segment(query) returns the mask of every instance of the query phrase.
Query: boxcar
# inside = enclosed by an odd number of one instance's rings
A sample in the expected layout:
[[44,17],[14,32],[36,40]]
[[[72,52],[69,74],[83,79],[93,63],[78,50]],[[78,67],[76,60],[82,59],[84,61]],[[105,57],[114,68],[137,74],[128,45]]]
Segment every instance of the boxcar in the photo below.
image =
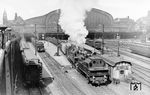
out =
[[24,81],[27,85],[34,85],[39,84],[42,79],[42,64],[38,58],[33,52],[30,48],[25,48],[22,50],[23,64],[23,75],[22,73]]

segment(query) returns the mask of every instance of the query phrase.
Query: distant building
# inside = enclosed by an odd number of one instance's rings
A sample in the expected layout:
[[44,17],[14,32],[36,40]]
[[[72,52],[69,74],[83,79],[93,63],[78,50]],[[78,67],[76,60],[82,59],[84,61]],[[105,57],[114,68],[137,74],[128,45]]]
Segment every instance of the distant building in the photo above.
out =
[[9,20],[7,19],[7,15],[6,11],[4,11],[3,16],[3,25],[5,25],[9,27],[13,27],[11,28],[15,30],[13,31],[18,31],[18,32],[22,31],[23,28],[25,24],[25,22],[21,17],[16,14],[18,13],[15,13],[15,15],[14,20]]
[[[93,8],[90,12],[87,12],[87,15],[85,21],[85,25],[88,31],[103,32],[102,25],[104,25],[104,31],[107,32],[127,32],[134,31],[133,25],[134,27],[135,23],[132,19],[128,18],[130,17],[125,18],[121,18],[113,19],[112,15],[104,11],[97,9]],[[28,32],[32,32],[32,33],[36,31],[37,32],[43,32],[41,33],[48,32],[57,32],[57,26],[60,13],[59,14],[58,10],[53,10],[55,11],[49,12],[49,13],[42,16],[40,16],[32,18],[25,20],[24,21],[21,17],[17,15],[17,12],[15,15],[14,20],[9,20],[7,19],[7,15],[6,11],[4,11],[3,18],[3,24],[9,26],[13,27],[15,31]],[[61,28],[59,26],[59,32],[62,32]]]
[[19,16],[18,17],[16,12],[15,15],[14,20],[9,20],[7,19],[7,15],[6,11],[4,11],[3,16],[3,25],[12,26],[25,25],[25,21]]
[[[102,30],[102,26],[104,23],[105,27],[111,27],[113,23],[113,19],[112,15],[104,11],[97,9],[93,8],[90,12],[87,12],[87,16],[84,22],[85,22],[85,27],[86,25],[87,30],[91,31],[92,30],[101,32]],[[38,32],[56,32],[57,30],[57,25],[59,17],[60,14],[59,14],[58,10],[55,10],[45,15],[41,16],[28,19],[24,22],[26,22],[26,25],[32,26],[36,24],[37,29],[38,27]],[[35,29],[31,30],[34,31],[34,30]],[[58,31],[61,32],[63,31]]]
[[125,18],[118,18],[114,19],[114,23],[113,27],[114,31],[123,32],[130,32],[135,31],[135,29],[134,31],[135,21],[129,18],[129,16]]
[[136,30],[146,32],[150,32],[150,12],[149,10],[147,16],[139,18],[136,22]]
[[[7,15],[6,11],[4,11],[3,18],[3,24],[15,28],[16,31],[33,32],[35,31],[35,27],[37,32],[56,32],[57,30],[57,25],[60,13],[59,15],[58,10],[53,10],[55,11],[49,12],[49,13],[42,16],[32,18],[25,20],[23,20],[19,15],[18,17],[16,13],[14,19],[15,20],[9,20],[7,19]],[[93,8],[90,12],[87,12],[87,16],[85,20],[85,24],[86,28],[90,31],[92,30],[100,32],[102,31],[102,25],[105,25],[105,27],[111,27],[113,23],[113,19],[112,15],[104,11],[97,9]],[[62,32],[61,30],[60,32]]]
[[147,16],[139,18],[136,22],[136,29],[137,31],[141,31],[145,34],[143,38],[144,41],[149,40],[150,40],[150,12],[149,10]]

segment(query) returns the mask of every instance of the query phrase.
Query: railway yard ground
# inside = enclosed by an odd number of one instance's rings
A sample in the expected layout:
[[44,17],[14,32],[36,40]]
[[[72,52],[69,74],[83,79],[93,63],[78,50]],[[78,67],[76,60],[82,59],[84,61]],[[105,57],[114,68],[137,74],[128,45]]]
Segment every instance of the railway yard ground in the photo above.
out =
[[[54,79],[54,81],[48,85],[47,85],[46,89],[50,91],[46,91],[49,92],[53,95],[148,95],[149,92],[150,94],[150,87],[147,86],[147,84],[142,84],[142,89],[139,91],[134,91],[130,90],[130,83],[122,82],[121,83],[116,85],[116,84],[111,83],[110,85],[106,86],[103,85],[99,87],[92,86],[90,83],[89,85],[87,79],[80,74],[75,69],[71,68],[71,64],[69,62],[61,52],[60,50],[60,56],[55,56],[55,54],[57,50],[56,46],[48,42],[44,42],[45,44],[46,53],[40,53],[38,54],[48,71],[53,75]],[[135,72],[137,73],[135,76],[138,81],[140,81],[141,80],[139,76],[137,75],[141,72]],[[138,64],[136,68],[137,68],[141,65]],[[136,61],[135,65],[137,63]],[[34,47],[33,50],[34,52]],[[147,73],[146,71],[145,73]],[[144,75],[143,77],[145,77]]]
[[[23,82],[21,80],[17,80],[16,88],[15,89],[16,95],[149,95],[150,91],[150,83],[149,78],[150,78],[149,74],[150,70],[150,64],[147,63],[142,61],[142,59],[140,60],[133,58],[130,56],[123,54],[121,54],[122,57],[129,60],[134,62],[133,67],[133,76],[135,80],[142,83],[142,89],[137,91],[131,90],[131,86],[130,82],[123,81],[122,80],[120,84],[116,84],[112,83],[106,86],[107,85],[103,85],[96,87],[88,83],[87,79],[79,73],[76,69],[72,68],[71,64],[70,63],[65,56],[61,51],[59,51],[60,55],[61,56],[56,56],[57,47],[51,43],[49,42],[44,41],[44,45],[46,52],[43,52],[37,53],[37,55],[42,63],[43,63],[43,68],[45,72],[45,75],[52,77],[55,79],[52,81],[44,81],[45,86],[38,88],[26,88],[23,86]],[[35,54],[35,51],[34,46],[30,43],[29,42],[30,47]]]

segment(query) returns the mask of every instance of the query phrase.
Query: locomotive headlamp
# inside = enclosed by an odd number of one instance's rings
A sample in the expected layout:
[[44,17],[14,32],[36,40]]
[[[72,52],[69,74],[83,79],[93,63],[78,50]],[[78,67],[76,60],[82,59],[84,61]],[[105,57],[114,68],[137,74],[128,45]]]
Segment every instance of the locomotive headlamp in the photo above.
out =
[[95,79],[95,76],[91,77],[94,79]]

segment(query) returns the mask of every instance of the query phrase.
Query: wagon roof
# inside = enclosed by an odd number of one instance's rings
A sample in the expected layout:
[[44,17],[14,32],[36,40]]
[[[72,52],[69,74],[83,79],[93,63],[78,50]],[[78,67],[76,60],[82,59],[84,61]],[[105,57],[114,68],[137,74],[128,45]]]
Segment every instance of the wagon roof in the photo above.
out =
[[125,63],[131,65],[132,65],[131,62],[128,61],[123,59],[122,57],[112,56],[110,56],[106,54],[105,53],[102,57],[104,61],[108,64],[113,67],[118,66],[116,65]]
[[33,53],[34,52],[30,49],[24,49],[24,53],[27,60],[33,60],[34,58],[34,60],[39,58]]

